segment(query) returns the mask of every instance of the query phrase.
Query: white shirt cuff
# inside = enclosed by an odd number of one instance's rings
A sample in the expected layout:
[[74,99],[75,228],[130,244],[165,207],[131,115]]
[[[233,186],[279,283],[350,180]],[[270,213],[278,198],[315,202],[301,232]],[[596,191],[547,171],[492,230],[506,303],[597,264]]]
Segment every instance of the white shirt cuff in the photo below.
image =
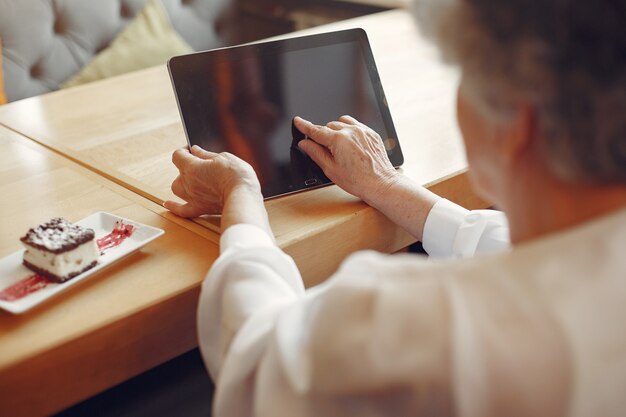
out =
[[272,237],[267,234],[264,230],[254,225],[241,223],[228,227],[222,234],[220,238],[220,253],[222,254],[229,249],[239,249],[253,247],[272,247],[276,246]]
[[441,258],[450,256],[455,252],[453,251],[457,233],[470,211],[446,199],[442,198],[433,206],[425,222],[424,227],[422,242],[424,249],[430,256]]

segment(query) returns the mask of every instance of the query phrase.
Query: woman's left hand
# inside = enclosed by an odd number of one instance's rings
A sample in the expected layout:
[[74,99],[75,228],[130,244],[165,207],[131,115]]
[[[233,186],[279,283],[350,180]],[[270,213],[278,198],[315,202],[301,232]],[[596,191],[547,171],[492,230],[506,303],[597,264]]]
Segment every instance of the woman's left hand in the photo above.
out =
[[229,153],[215,153],[206,151],[197,146],[193,146],[191,150],[179,149],[173,153],[172,160],[180,173],[171,186],[172,192],[187,203],[182,204],[174,201],[166,201],[163,207],[182,217],[195,217],[205,214],[221,214],[228,197],[234,192],[240,190],[257,195],[262,199],[260,185],[255,172],[249,164],[237,157]]

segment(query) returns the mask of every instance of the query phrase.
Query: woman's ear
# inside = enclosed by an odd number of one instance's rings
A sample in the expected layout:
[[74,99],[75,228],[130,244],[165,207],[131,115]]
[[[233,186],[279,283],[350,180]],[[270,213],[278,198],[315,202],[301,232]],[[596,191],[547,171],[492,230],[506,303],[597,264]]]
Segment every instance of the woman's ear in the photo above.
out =
[[523,102],[517,109],[511,119],[507,121],[506,127],[503,127],[501,134],[503,135],[501,149],[504,153],[509,161],[513,162],[526,155],[530,152],[534,152],[537,140],[536,119],[536,112],[533,106]]

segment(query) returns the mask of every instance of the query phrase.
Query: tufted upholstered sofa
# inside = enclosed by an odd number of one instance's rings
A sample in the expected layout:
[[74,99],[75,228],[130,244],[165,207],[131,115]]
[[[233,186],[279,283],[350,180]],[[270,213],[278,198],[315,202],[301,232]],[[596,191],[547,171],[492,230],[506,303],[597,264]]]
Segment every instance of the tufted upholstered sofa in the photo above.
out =
[[[59,85],[76,73],[113,40],[117,33],[126,26],[145,4],[146,0],[0,0],[0,37],[2,45],[5,90],[8,100],[12,101],[56,90]],[[222,45],[216,26],[225,9],[227,0],[161,0],[168,14],[173,27],[195,51],[208,49]]]

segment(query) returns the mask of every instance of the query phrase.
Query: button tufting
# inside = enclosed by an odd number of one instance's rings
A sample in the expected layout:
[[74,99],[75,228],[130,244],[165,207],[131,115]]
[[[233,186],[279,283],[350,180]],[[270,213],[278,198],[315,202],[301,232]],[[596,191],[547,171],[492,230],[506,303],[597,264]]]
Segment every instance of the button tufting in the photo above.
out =
[[59,18],[57,18],[54,23],[53,28],[54,33],[58,34],[62,34],[65,30],[65,25],[63,21]]
[[193,0],[181,0],[182,5],[189,5],[193,3]]
[[133,17],[132,9],[131,8],[127,3],[123,2],[121,3],[120,14],[121,16],[128,19]]
[[42,68],[39,66],[41,65],[35,64],[37,65],[33,65],[30,70],[30,76],[37,79],[42,77],[43,73]]

